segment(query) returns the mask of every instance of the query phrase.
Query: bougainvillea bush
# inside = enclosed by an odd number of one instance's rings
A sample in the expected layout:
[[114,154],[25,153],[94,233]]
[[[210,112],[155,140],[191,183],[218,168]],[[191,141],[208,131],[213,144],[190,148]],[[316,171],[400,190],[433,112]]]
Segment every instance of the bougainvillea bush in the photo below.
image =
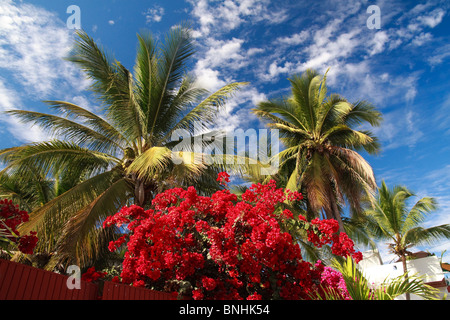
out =
[[[104,228],[113,225],[129,229],[128,233],[108,245],[111,252],[126,244],[127,248],[121,274],[121,282],[171,292],[176,291],[185,296],[190,296],[196,299],[308,299],[313,291],[321,290],[321,284],[338,286],[340,282],[321,275],[325,269],[321,261],[314,265],[302,259],[301,250],[287,230],[286,223],[294,218],[291,211],[278,209],[286,199],[293,201],[302,201],[301,194],[277,188],[275,182],[271,181],[267,185],[255,184],[242,195],[242,201],[226,189],[215,192],[211,197],[197,195],[195,187],[171,189],[154,197],[151,209],[147,210],[135,205],[124,207],[116,214],[104,220]],[[331,245],[333,253],[343,256],[351,256],[358,261],[362,256],[354,250],[352,241],[344,234],[338,234],[338,223],[333,220],[315,220],[307,222],[303,216],[297,220],[304,226],[309,238],[316,246]],[[227,173],[221,173],[218,179],[225,184],[228,180]]]
[[29,221],[29,214],[25,211],[19,210],[18,206],[13,204],[13,201],[4,199],[6,200],[0,200],[0,248],[2,247],[7,250],[11,246],[15,247],[23,253],[32,254],[38,240],[36,236],[36,232],[30,232],[30,234],[21,236],[17,228],[20,224]]

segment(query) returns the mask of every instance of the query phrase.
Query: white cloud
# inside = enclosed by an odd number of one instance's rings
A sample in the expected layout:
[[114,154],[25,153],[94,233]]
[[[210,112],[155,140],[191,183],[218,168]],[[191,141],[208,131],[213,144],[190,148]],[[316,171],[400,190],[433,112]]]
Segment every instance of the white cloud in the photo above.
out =
[[383,145],[382,149],[385,151],[405,146],[411,148],[415,147],[417,143],[423,139],[424,135],[419,126],[420,122],[420,119],[418,114],[411,110],[400,109],[390,112],[383,113],[383,121],[380,127],[368,128],[370,130],[378,137]]
[[156,22],[160,22],[165,12],[164,8],[158,5],[154,5],[152,8],[148,8],[146,12],[144,12],[144,15],[146,19],[146,23]]
[[196,77],[196,84],[200,87],[204,88],[210,91],[215,91],[219,89],[225,85],[226,83],[225,81],[220,79],[219,76],[219,71],[211,69],[212,68],[204,68],[200,67],[197,65],[198,66],[194,69],[194,73]]
[[425,15],[417,17],[417,21],[420,23],[431,28],[435,27],[442,22],[442,20],[445,14],[444,10],[440,8],[438,8]]
[[275,40],[275,43],[277,43],[289,45],[298,45],[305,42],[309,37],[309,33],[307,31],[303,30],[303,31],[294,34],[290,36],[280,37]]
[[435,66],[441,64],[446,58],[450,57],[450,44],[446,44],[437,48],[427,59],[429,64],[434,67]]
[[417,36],[413,39],[411,43],[416,46],[421,46],[427,42],[431,41],[433,37],[431,34],[432,33],[427,33],[423,32]]
[[237,70],[248,64],[248,60],[246,57],[247,52],[242,49],[242,46],[245,40],[234,38],[227,40],[217,40],[213,38],[207,38],[204,42],[204,47],[208,48],[198,60],[193,71],[199,85],[211,91],[215,91],[226,84],[232,81],[232,76],[222,77],[221,76],[219,69]]
[[[19,104],[18,97],[17,93],[13,90],[9,88],[7,88],[5,84],[6,82],[4,79],[0,78],[0,112],[1,112],[13,109],[18,107]],[[0,113],[1,117],[2,117],[1,120],[4,116],[4,115]]]
[[245,57],[241,53],[244,40],[235,38],[228,40],[218,40],[211,38],[206,40],[205,46],[209,48],[202,59],[199,60],[198,63],[200,67],[208,67],[212,68],[219,67],[228,67],[232,69],[237,69],[247,64]]
[[385,31],[377,31],[375,35],[371,41],[372,47],[369,54],[372,56],[381,52],[385,50],[385,44],[389,41],[389,37]]
[[279,66],[277,61],[273,61],[269,66],[268,68],[268,72],[260,75],[260,78],[265,81],[277,81],[279,76],[282,74],[289,74],[292,70],[293,64],[290,62],[285,62],[283,66]]
[[287,17],[286,10],[269,8],[270,0],[228,0],[217,3],[213,5],[207,0],[188,0],[193,7],[192,11],[192,15],[198,19],[201,28],[197,31],[197,35],[208,36],[213,28],[215,32],[225,32],[237,29],[242,24],[246,22],[263,22],[275,24],[282,23]]
[[[30,126],[19,121],[18,119],[8,115],[0,114],[0,122],[2,125],[6,125],[7,130],[11,135],[17,139],[22,142],[36,142],[49,140],[50,136],[38,127],[34,126],[30,127]],[[4,79],[0,78],[0,112],[16,109],[20,109],[22,107],[22,103],[17,92],[11,88],[7,88],[5,84],[6,82]]]
[[247,52],[247,56],[251,56],[261,53],[265,52],[265,49],[261,48],[249,48]]
[[[73,31],[68,29],[65,23],[59,19],[57,15],[39,7],[21,2],[17,3],[6,0],[0,3],[0,69],[3,76],[7,74],[8,78],[0,79],[0,110],[24,108],[23,101],[28,99],[41,100],[65,97],[67,92],[77,93],[87,88],[89,82],[86,79],[76,67],[62,58],[68,55],[73,43]],[[18,139],[22,141],[43,140],[49,137],[36,127],[31,127],[20,123],[12,117],[2,117],[2,121],[7,123],[8,130]]]
[[74,83],[79,81],[80,73],[69,63],[61,59],[68,54],[72,44],[72,33],[56,15],[40,8],[27,4],[21,4],[15,5],[9,1],[0,3],[0,18],[2,26],[0,30],[0,68],[10,71],[13,75],[14,79],[32,93],[39,94],[43,98],[56,90],[61,84],[59,83],[62,79]]
[[246,129],[250,121],[258,119],[254,115],[248,112],[250,108],[256,107],[259,102],[267,100],[267,98],[265,94],[258,91],[255,87],[249,86],[242,88],[236,95],[228,100],[225,109],[221,110],[219,114],[216,123],[215,128],[221,130],[232,131],[238,129]]

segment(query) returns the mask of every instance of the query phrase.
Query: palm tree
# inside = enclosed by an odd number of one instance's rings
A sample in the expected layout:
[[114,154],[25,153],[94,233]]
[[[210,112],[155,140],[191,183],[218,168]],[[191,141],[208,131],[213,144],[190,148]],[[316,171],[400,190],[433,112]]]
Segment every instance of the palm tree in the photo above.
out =
[[[37,230],[42,243],[52,246],[56,254],[51,264],[74,262],[81,266],[91,263],[100,249],[100,244],[107,241],[109,230],[103,230],[100,226],[101,221],[127,203],[134,203],[141,206],[148,204],[156,193],[169,187],[195,184],[198,189],[219,187],[214,176],[208,174],[217,170],[195,161],[176,164],[172,161],[172,136],[180,128],[193,134],[194,122],[200,123],[206,128],[213,123],[218,110],[225,105],[227,99],[241,87],[244,83],[231,83],[212,93],[198,86],[195,80],[187,71],[187,62],[194,52],[193,39],[188,28],[178,26],[171,29],[162,42],[156,40],[148,33],[139,35],[136,59],[133,73],[107,54],[93,39],[83,32],[79,32],[73,51],[67,59],[80,67],[91,81],[91,90],[103,106],[102,115],[66,101],[44,101],[59,115],[20,110],[7,111],[23,121],[41,126],[59,139],[0,150],[0,160],[7,165],[1,173],[12,172],[20,176],[26,174],[28,167],[33,166],[41,174],[51,173],[55,177],[70,171],[79,172],[80,182],[30,214],[30,222],[23,226],[23,231]],[[192,159],[198,155],[188,151],[176,153],[179,157]],[[62,179],[59,187],[65,187]]]
[[408,210],[407,205],[407,201],[415,195],[405,187],[401,186],[395,186],[390,190],[383,180],[375,200],[364,213],[367,219],[367,229],[373,238],[392,241],[389,245],[390,250],[401,259],[405,276],[407,277],[407,256],[413,254],[408,250],[414,246],[428,244],[438,240],[450,238],[450,224],[446,224],[427,228],[421,226],[429,214],[437,209],[437,203],[435,199],[431,197],[424,197],[420,199]]
[[373,171],[370,165],[358,152],[362,150],[375,155],[379,150],[379,143],[370,131],[355,128],[356,126],[367,123],[372,126],[379,126],[381,119],[381,114],[369,103],[363,100],[352,104],[338,94],[327,95],[326,74],[322,76],[313,70],[308,70],[302,74],[293,76],[290,80],[292,94],[288,97],[261,102],[252,112],[267,121],[269,127],[279,130],[282,142],[286,148],[277,155],[280,160],[279,180],[284,181],[287,189],[302,191],[308,204],[308,215],[317,216],[322,209],[328,219],[334,218],[339,222],[340,230],[344,230],[340,212],[346,199],[354,212],[360,208],[360,201],[365,192],[373,192],[376,187]]
[[23,176],[19,176],[16,174],[8,174],[6,173],[0,176],[0,199],[9,199],[19,206],[20,210],[30,211],[39,207],[50,200],[53,196],[53,182],[45,177],[41,176],[34,170],[29,170],[27,175]]

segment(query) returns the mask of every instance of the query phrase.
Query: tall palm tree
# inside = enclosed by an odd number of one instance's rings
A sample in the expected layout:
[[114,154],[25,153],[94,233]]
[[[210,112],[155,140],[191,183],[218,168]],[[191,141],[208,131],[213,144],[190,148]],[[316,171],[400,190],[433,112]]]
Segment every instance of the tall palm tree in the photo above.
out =
[[357,152],[363,150],[371,154],[376,154],[380,148],[376,137],[369,131],[355,128],[359,125],[366,124],[379,126],[382,116],[370,103],[363,101],[352,104],[338,94],[327,94],[326,75],[322,76],[313,70],[308,70],[302,74],[293,76],[290,80],[291,86],[291,96],[262,102],[252,112],[268,122],[269,127],[279,130],[282,142],[286,148],[277,155],[280,159],[280,173],[278,178],[285,181],[287,190],[302,190],[308,204],[308,214],[317,216],[322,210],[328,219],[337,219],[343,232],[343,225],[341,217],[341,211],[346,199],[353,210],[358,210],[363,192],[373,192],[376,187],[373,171],[370,164]]
[[392,241],[389,245],[390,250],[401,259],[405,276],[407,277],[407,257],[412,254],[409,250],[411,247],[424,244],[429,244],[435,241],[445,239],[450,239],[450,224],[446,224],[427,228],[422,227],[421,225],[429,215],[437,209],[437,203],[435,199],[431,197],[424,197],[420,199],[408,210],[408,200],[416,195],[403,186],[395,186],[390,190],[383,180],[375,201],[366,209],[364,213],[367,219],[367,229],[374,238],[379,239]]
[[[23,231],[37,230],[42,242],[51,245],[57,253],[52,264],[70,262],[85,265],[91,262],[99,250],[99,241],[105,243],[108,231],[99,227],[101,220],[117,211],[125,203],[134,203],[141,206],[148,204],[154,195],[165,188],[195,184],[199,189],[217,187],[216,179],[207,173],[215,170],[197,161],[174,163],[171,148],[174,144],[171,136],[181,128],[193,134],[194,122],[200,123],[206,128],[213,123],[218,110],[225,105],[226,101],[244,83],[231,83],[212,93],[198,86],[195,79],[187,71],[187,62],[194,52],[193,39],[188,28],[180,26],[171,29],[162,42],[155,40],[149,33],[138,35],[137,53],[133,73],[107,54],[93,39],[83,32],[78,33],[73,52],[67,59],[81,68],[92,82],[91,90],[104,107],[101,115],[80,106],[64,101],[44,101],[59,115],[20,110],[7,112],[26,122],[41,126],[59,139],[0,150],[0,159],[7,165],[3,171],[23,175],[29,166],[35,167],[42,174],[49,172],[56,176],[68,171],[79,171],[83,178],[78,184],[31,213],[29,222],[23,226]],[[176,153],[179,157],[192,159],[197,156],[193,152]],[[46,228],[57,225],[59,231],[45,232]]]

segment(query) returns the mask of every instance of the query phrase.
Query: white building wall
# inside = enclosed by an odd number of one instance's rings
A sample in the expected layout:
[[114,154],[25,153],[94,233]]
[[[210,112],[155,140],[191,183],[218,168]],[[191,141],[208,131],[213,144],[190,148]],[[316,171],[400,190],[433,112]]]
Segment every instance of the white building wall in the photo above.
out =
[[[431,256],[423,258],[411,260],[407,261],[408,275],[424,276],[423,280],[425,283],[430,282],[441,281],[445,278],[439,260],[436,256]],[[379,285],[387,279],[392,279],[402,275],[403,273],[403,267],[402,262],[380,265],[375,264],[373,260],[362,264],[364,258],[360,263],[360,267],[367,279],[375,286]],[[450,300],[450,298],[446,286],[440,289],[442,298],[447,293],[447,300]],[[421,298],[412,294],[410,299],[421,300]],[[403,296],[399,296],[399,301],[406,298]]]

